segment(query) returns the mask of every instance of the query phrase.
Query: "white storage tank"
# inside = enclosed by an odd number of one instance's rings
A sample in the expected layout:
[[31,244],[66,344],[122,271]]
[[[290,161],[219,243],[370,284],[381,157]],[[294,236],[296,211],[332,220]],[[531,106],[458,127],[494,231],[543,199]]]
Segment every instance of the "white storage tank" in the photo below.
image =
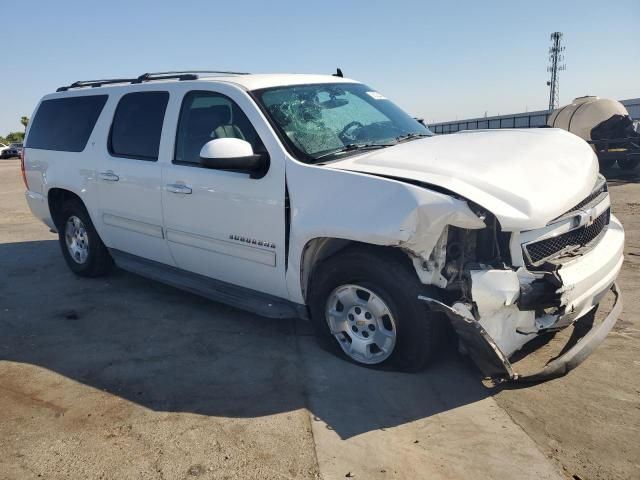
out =
[[598,156],[602,167],[607,168],[612,166],[617,161],[620,167],[626,169],[636,168],[640,162],[640,134],[636,131],[626,108],[619,101],[593,96],[575,98],[572,103],[555,110],[548,117],[547,126],[564,129],[582,138],[591,144]]

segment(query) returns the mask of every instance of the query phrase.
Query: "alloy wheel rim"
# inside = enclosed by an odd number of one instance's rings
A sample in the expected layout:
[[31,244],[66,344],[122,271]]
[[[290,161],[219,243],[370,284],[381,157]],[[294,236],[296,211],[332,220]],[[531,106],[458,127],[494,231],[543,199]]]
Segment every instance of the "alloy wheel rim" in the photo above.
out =
[[89,253],[89,243],[87,231],[82,221],[76,216],[72,216],[67,219],[65,230],[65,240],[68,251],[72,259],[79,264],[84,264],[87,260]]
[[335,337],[345,354],[358,363],[375,364],[383,362],[391,355],[395,346],[397,335],[395,320],[388,306],[381,297],[369,289],[358,285],[346,284],[338,287],[332,291],[328,298],[325,309],[325,316],[332,335]]

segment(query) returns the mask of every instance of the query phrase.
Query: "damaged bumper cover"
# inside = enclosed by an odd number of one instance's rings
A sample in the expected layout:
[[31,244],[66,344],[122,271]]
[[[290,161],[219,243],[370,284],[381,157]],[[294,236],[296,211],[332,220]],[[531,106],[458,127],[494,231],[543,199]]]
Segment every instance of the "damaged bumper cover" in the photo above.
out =
[[547,363],[543,369],[537,372],[529,374],[521,374],[515,371],[512,365],[496,343],[475,318],[463,309],[451,307],[437,300],[423,296],[418,297],[423,301],[433,310],[446,314],[460,338],[465,345],[471,357],[486,376],[499,381],[509,380],[523,382],[535,382],[559,377],[564,375],[584,361],[604,340],[615,324],[622,309],[622,301],[616,282],[609,288],[615,296],[615,301],[611,311],[602,322],[594,326],[573,346],[560,356]]
[[[622,307],[621,295],[615,282],[623,263],[624,231],[619,221],[613,215],[605,232],[589,250],[544,272],[538,271],[533,272],[521,267],[517,269],[468,269],[468,295],[448,305],[435,298],[420,297],[432,310],[442,312],[447,316],[469,354],[486,376],[498,381],[538,381],[562,376],[582,362],[605,338],[616,322]],[[559,331],[573,324],[580,329],[576,333],[581,333],[586,326],[590,330],[574,345],[575,335],[564,347],[560,356],[550,361],[537,373],[518,372],[509,359],[528,342],[545,333]],[[576,323],[599,305],[610,290],[615,297],[615,303],[604,321],[589,326],[587,321]]]

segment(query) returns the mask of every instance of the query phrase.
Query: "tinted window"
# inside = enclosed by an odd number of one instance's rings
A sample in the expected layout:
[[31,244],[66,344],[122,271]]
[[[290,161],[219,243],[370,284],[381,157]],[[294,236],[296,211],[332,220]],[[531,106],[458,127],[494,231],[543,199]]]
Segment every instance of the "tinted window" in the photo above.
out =
[[252,146],[254,153],[262,153],[266,151],[254,128],[244,113],[233,100],[221,94],[205,91],[193,91],[185,95],[182,105],[177,133],[175,155],[175,162],[200,164],[200,151],[207,142],[217,138],[237,138],[248,141]]
[[113,155],[146,160],[157,160],[159,152],[159,146],[166,107],[169,99],[169,92],[135,92],[123,96],[118,105],[115,113],[110,136],[110,151]]
[[92,131],[108,97],[107,95],[98,95],[94,96],[83,96],[46,100],[41,103],[34,117],[28,136],[27,148],[32,148],[61,151],[78,152],[84,150]]

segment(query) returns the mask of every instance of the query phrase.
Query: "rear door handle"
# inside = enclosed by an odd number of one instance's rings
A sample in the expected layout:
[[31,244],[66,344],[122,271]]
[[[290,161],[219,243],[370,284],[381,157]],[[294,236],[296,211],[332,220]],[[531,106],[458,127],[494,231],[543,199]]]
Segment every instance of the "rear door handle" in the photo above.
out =
[[119,176],[114,173],[111,171],[107,171],[103,172],[99,172],[99,178],[102,180],[115,182],[119,180]]
[[169,192],[177,194],[192,194],[192,189],[182,184],[168,184],[165,189]]

